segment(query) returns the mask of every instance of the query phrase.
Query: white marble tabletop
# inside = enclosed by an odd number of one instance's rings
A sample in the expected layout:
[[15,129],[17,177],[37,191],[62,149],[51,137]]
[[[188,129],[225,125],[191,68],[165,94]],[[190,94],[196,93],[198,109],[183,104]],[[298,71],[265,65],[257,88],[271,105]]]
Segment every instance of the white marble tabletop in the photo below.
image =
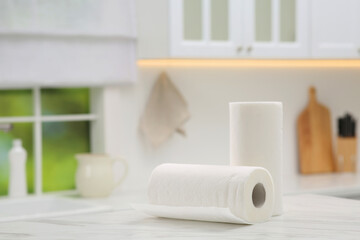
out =
[[360,201],[316,195],[294,195],[284,197],[285,211],[282,216],[274,217],[269,222],[252,225],[241,225],[190,221],[156,218],[151,217],[129,208],[119,208],[113,211],[81,215],[3,223],[0,224],[0,239],[84,239],[88,240],[97,239],[212,239],[319,239],[360,239]]

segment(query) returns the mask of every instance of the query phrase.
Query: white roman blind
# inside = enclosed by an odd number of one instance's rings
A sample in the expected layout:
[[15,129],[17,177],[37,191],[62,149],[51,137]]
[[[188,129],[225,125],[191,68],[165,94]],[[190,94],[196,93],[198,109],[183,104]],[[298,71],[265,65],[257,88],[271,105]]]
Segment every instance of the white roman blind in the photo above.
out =
[[4,88],[44,86],[100,86],[134,81],[136,74],[136,37],[135,14],[135,0],[0,0],[0,88]]

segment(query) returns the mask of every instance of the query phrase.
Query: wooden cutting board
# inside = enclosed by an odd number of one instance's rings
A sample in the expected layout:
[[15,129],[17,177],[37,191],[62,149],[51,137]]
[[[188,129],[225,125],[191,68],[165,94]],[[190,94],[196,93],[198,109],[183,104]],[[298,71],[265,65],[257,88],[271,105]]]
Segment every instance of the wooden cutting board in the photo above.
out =
[[300,170],[302,174],[318,173],[333,172],[335,169],[335,164],[332,145],[331,123],[330,112],[328,108],[318,102],[316,98],[316,91],[314,87],[309,88],[309,101],[307,106],[299,116],[297,123],[298,140],[300,160]]

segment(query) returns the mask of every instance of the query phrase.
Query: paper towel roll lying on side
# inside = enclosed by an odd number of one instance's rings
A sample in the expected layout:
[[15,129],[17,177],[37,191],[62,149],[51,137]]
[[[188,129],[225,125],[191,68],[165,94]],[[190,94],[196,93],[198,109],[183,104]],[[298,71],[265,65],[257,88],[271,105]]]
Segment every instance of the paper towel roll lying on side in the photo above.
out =
[[258,167],[239,167],[208,165],[168,164],[163,164],[155,168],[151,176],[148,191],[148,195],[150,204],[132,204],[135,209],[140,210],[150,215],[161,217],[194,220],[235,223],[248,224],[263,222],[269,219],[273,213],[274,203],[274,192],[272,179],[269,173],[266,169]]
[[281,215],[283,210],[282,203],[282,143],[283,119],[282,102],[234,102],[229,104],[230,110],[230,165],[235,166],[258,166],[266,168],[272,176],[274,182],[275,198],[275,202],[274,215]]

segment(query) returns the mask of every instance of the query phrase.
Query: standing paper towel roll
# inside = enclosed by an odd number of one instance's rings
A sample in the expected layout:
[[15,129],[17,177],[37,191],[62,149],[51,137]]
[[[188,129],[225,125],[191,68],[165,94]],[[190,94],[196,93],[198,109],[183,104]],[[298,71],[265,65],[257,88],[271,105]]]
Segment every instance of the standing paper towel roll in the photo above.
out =
[[274,205],[274,195],[273,184],[271,176],[266,169],[258,167],[236,167],[226,166],[204,165],[174,164],[163,164],[155,168],[151,176],[148,188],[148,195],[150,204],[139,204],[133,205],[134,208],[154,216],[171,218],[219,222],[242,223],[249,224],[266,221],[271,217]]
[[266,168],[273,177],[275,194],[275,200],[274,215],[281,215],[283,210],[282,203],[282,144],[283,114],[281,102],[234,102],[229,104],[230,110],[230,165],[237,166],[257,166]]

